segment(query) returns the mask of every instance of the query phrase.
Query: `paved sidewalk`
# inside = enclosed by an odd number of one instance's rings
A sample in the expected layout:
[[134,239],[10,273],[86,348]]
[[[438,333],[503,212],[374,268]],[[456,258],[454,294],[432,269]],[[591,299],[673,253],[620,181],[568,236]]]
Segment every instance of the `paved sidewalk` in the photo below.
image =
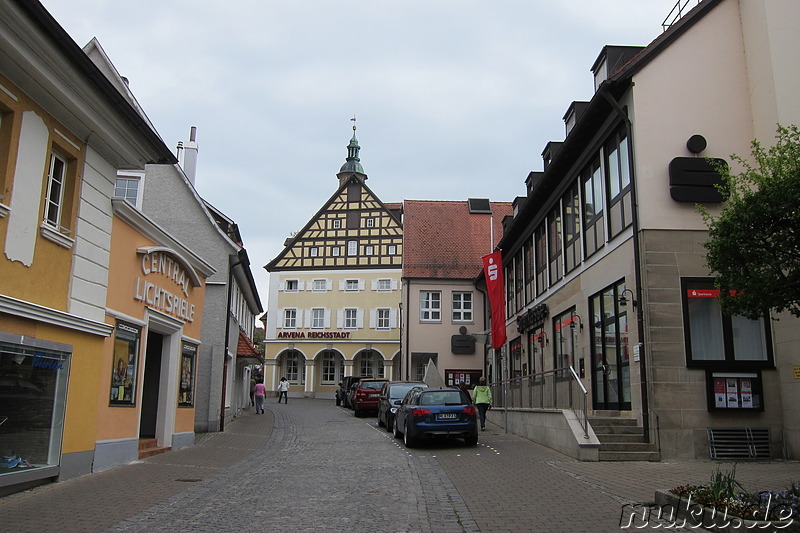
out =
[[[734,465],[709,461],[617,462],[581,463],[489,424],[477,447],[437,442],[409,450],[376,424],[374,418],[354,418],[350,411],[334,406],[332,401],[295,399],[287,405],[268,404],[265,416],[247,412],[219,433],[199,435],[195,446],[79,478],[0,498],[0,521],[7,532],[67,532],[212,531],[216,533],[267,528],[296,532],[340,531],[421,532],[618,532],[622,505],[652,501],[655,490],[708,481],[714,469],[728,470]],[[800,462],[794,461],[743,462],[736,465],[737,479],[749,489],[781,489],[800,479]]]

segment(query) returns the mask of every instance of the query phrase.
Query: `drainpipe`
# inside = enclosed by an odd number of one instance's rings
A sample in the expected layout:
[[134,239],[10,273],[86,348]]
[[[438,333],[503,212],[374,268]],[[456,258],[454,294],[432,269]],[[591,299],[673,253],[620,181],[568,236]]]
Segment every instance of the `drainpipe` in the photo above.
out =
[[640,351],[640,377],[642,404],[642,420],[644,434],[649,436],[649,399],[647,373],[647,363],[649,355],[644,348],[645,331],[643,315],[642,282],[639,233],[638,206],[636,182],[634,150],[632,141],[633,137],[633,126],[628,116],[613,96],[608,93],[608,85],[605,83],[597,90],[623,120],[628,131],[629,147],[629,166],[631,173],[632,226],[634,254],[634,262],[635,292],[637,301],[636,312],[638,340],[642,347]]
[[[410,282],[405,283],[406,293],[406,319],[403,324],[406,324],[405,333],[405,379],[409,381],[411,380],[410,373],[410,369],[411,355],[409,349],[409,329],[408,324],[410,308],[409,301],[410,303]],[[401,348],[401,365],[403,360],[403,353]],[[401,323],[402,321],[402,315],[401,317]],[[401,330],[401,336],[403,334]]]

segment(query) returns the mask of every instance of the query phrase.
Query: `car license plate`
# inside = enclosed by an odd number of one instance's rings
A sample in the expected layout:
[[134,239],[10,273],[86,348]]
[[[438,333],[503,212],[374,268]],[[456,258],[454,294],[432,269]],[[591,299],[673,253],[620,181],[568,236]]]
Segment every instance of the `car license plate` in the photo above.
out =
[[452,419],[456,419],[458,415],[455,413],[442,413],[437,416],[438,420]]

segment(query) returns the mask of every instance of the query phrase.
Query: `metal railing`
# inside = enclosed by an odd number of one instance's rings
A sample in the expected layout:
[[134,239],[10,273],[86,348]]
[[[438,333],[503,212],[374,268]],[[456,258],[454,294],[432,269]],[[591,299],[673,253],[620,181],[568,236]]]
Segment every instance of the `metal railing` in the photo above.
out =
[[[662,30],[666,31],[674,24],[683,17],[684,14],[694,8],[695,5],[699,4],[702,0],[678,0],[676,4],[667,16],[662,23]],[[694,4],[689,8],[690,3]]]
[[536,409],[570,409],[577,415],[584,432],[584,438],[588,438],[588,392],[572,367],[565,367],[526,376],[517,377],[501,382],[496,382],[491,385],[495,406],[503,408]]

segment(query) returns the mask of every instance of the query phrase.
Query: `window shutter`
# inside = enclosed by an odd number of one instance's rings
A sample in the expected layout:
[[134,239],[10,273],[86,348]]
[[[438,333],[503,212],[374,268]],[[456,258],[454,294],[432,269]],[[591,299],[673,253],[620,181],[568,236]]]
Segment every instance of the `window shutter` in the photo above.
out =
[[312,311],[313,310],[307,309],[303,311],[304,317],[304,327],[307,328],[311,328],[312,326]]
[[303,291],[305,286],[305,282],[302,280],[298,280],[298,291]]
[[397,325],[398,315],[398,309],[394,308],[390,308],[389,311],[389,324],[390,328],[394,329],[398,327]]
[[330,310],[326,308],[325,310],[324,308],[324,328],[329,329],[331,326],[331,314]]
[[342,309],[338,309],[337,312],[337,329],[343,329],[344,325],[344,310]]
[[346,280],[339,280],[339,290],[341,291],[345,291],[346,289]]
[[325,290],[327,291],[331,291],[333,286],[333,281],[329,279],[326,279],[325,284]]
[[369,319],[369,326],[372,330],[377,328],[377,310],[375,309],[370,309],[369,314],[370,312]]
[[392,279],[391,282],[391,290],[393,290],[393,291],[398,289],[398,280],[396,279]]
[[282,292],[285,291],[286,283],[283,279],[279,283],[278,287],[278,291]]
[[372,281],[371,279],[371,290],[373,291],[377,291],[378,289],[378,281],[377,279],[373,279]]
[[365,290],[365,281],[361,279],[359,279],[358,282],[358,290],[361,291]]
[[363,309],[357,309],[357,323],[356,325],[358,329],[363,329],[364,327],[364,313]]
[[278,319],[276,321],[276,328],[281,330],[284,326],[285,314],[285,310],[284,308],[281,308],[277,309],[277,315]]

